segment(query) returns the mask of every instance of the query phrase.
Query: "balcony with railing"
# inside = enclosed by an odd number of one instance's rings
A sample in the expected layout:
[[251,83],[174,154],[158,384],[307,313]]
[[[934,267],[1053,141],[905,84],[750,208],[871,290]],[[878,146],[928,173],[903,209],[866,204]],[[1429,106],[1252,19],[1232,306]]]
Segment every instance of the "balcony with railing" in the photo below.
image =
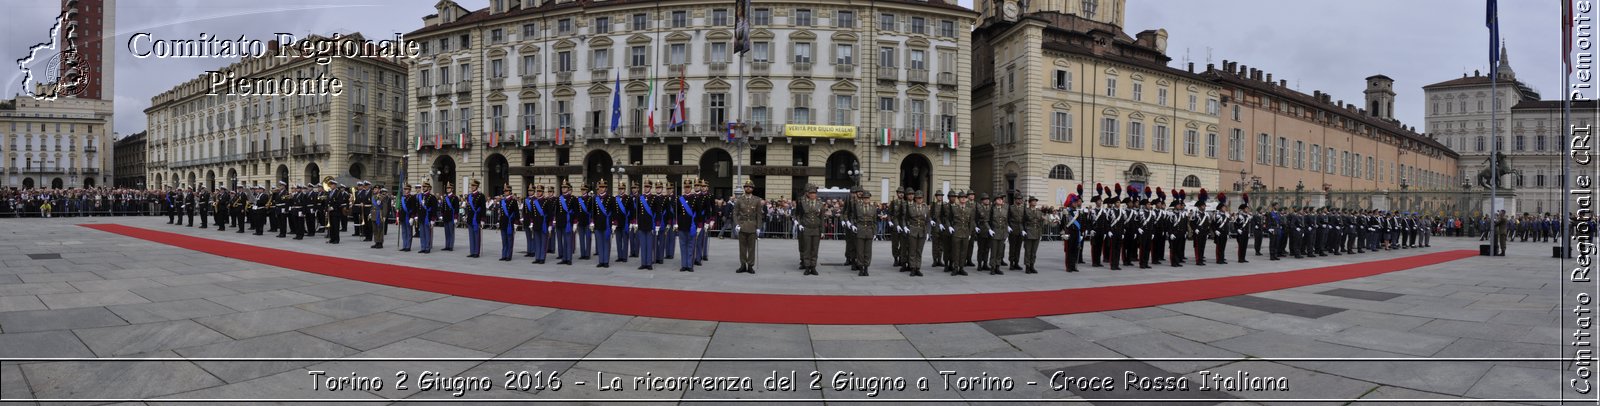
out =
[[93,153],[97,152],[98,148],[93,145],[89,145],[84,148],[85,153]]
[[899,81],[899,74],[900,70],[898,68],[890,67],[880,67],[877,71],[877,79],[887,81]]
[[460,81],[455,84],[455,89],[456,93],[460,93],[465,94],[470,93],[471,89],[471,83],[467,81]]
[[526,73],[520,76],[521,86],[525,88],[530,88],[538,86],[538,73]]
[[501,77],[498,77],[489,79],[489,89],[492,91],[500,91],[504,89],[505,85],[505,78]]
[[953,86],[957,85],[955,74],[952,72],[940,72],[937,77],[937,84],[943,86]]
[[413,93],[418,99],[424,98],[433,97],[432,87],[424,85],[414,88]]
[[563,71],[559,72],[556,72],[556,81],[558,85],[569,85],[572,83],[573,75],[573,71]]
[[856,66],[853,64],[835,64],[834,67],[834,71],[836,78],[854,78],[856,75]]
[[369,145],[350,144],[346,147],[350,153],[357,154],[366,154],[370,155],[375,153],[377,148]]
[[752,74],[758,76],[766,76],[770,75],[770,67],[771,63],[766,61],[758,61],[756,62],[752,62],[751,66],[752,70]]
[[316,106],[318,111],[323,113],[327,113],[331,111],[331,103],[327,102],[322,102],[324,103],[320,103]]
[[808,62],[796,62],[791,65],[792,69],[792,74],[795,76],[811,76],[812,72],[812,63]]
[[277,159],[283,159],[288,157],[288,150],[284,148],[281,148],[271,151],[271,157]]
[[452,89],[449,84],[439,84],[434,86],[434,94],[438,96],[446,96],[450,94]]
[[[894,143],[907,145],[915,147],[917,143],[918,129],[914,128],[892,128],[891,138]],[[924,128],[922,132],[924,147],[947,146],[950,144],[950,140],[951,134]],[[882,128],[863,128],[863,130],[870,130],[870,134],[875,136],[871,138],[876,143],[881,143]]]
[[907,71],[907,81],[915,83],[928,83],[928,71],[924,69],[911,69]]
[[100,168],[83,168],[82,171],[83,174],[90,175],[98,174],[100,170],[98,169]]
[[715,76],[726,76],[728,72],[728,62],[709,62],[708,65],[710,75]]
[[590,69],[590,81],[605,81],[612,78],[611,75],[611,68],[599,68],[595,69]]
[[352,112],[357,113],[366,113],[366,105],[364,104],[357,103],[351,105]]
[[630,66],[628,69],[628,79],[633,80],[643,80],[648,79],[650,72],[650,66]]

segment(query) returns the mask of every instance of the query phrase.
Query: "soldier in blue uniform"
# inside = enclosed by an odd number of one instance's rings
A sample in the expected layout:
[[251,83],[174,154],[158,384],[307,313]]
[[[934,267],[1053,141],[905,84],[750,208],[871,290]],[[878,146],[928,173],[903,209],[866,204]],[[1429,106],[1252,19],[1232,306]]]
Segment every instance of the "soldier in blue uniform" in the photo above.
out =
[[440,204],[439,208],[441,221],[443,226],[445,240],[444,244],[443,251],[453,251],[455,236],[455,231],[460,205],[460,199],[455,193],[453,187],[453,183],[447,182],[444,188],[444,193],[439,196]]
[[612,213],[614,228],[613,234],[615,239],[616,253],[615,261],[619,263],[626,263],[629,256],[629,251],[632,240],[633,232],[631,225],[633,220],[632,211],[633,201],[625,182],[618,182],[616,192],[611,198],[611,205],[617,209]]
[[614,200],[608,193],[608,187],[605,180],[601,179],[596,183],[595,192],[589,200],[592,202],[591,206],[592,222],[594,231],[595,253],[597,257],[597,268],[609,268],[611,260],[611,234],[615,229],[613,214],[619,210],[614,207]]
[[420,248],[419,253],[427,254],[431,252],[432,247],[433,223],[438,206],[438,201],[437,197],[431,193],[431,183],[425,181],[421,187],[421,192],[416,196],[418,221],[418,227],[420,238]]
[[481,249],[481,234],[482,218],[486,212],[487,198],[479,189],[480,181],[473,179],[469,185],[469,191],[465,197],[465,205],[466,213],[463,220],[468,222],[469,258],[479,258]]
[[700,213],[694,200],[693,181],[684,179],[681,189],[674,202],[675,222],[678,226],[677,235],[679,246],[678,258],[680,262],[680,272],[694,272],[696,253],[695,242],[697,241],[696,226]]
[[579,260],[588,260],[591,255],[591,250],[593,243],[593,235],[595,223],[595,207],[593,207],[593,194],[588,184],[580,185],[582,193],[577,199],[577,235],[578,241],[577,248],[580,255]]
[[653,181],[646,181],[640,194],[635,197],[635,230],[640,262],[639,270],[653,270],[654,256],[655,235],[659,222],[659,212],[651,201],[653,194]]
[[526,250],[523,257],[536,257],[538,252],[543,251],[537,248],[540,241],[535,238],[535,230],[541,228],[542,223],[536,221],[535,217],[536,205],[535,201],[542,197],[542,193],[530,182],[526,187],[526,192],[521,201],[522,219]]
[[396,201],[398,205],[397,215],[399,230],[399,234],[401,241],[401,252],[410,252],[413,238],[412,233],[412,221],[415,215],[416,204],[413,192],[415,186],[408,184],[401,188],[402,195],[397,197]]
[[577,199],[571,195],[571,184],[563,182],[560,188],[561,194],[555,197],[556,207],[559,208],[558,215],[558,229],[557,250],[558,264],[565,265],[571,265],[575,239],[573,235],[577,221]]
[[501,252],[500,261],[511,261],[515,237],[515,227],[520,218],[517,200],[511,192],[510,188],[506,188],[499,199],[498,206],[500,216],[498,224],[501,236]]

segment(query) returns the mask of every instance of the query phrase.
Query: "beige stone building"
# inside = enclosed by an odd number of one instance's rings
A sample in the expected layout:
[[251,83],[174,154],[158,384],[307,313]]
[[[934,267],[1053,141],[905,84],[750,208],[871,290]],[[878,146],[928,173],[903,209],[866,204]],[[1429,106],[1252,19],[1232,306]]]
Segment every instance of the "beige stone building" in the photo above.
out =
[[[1515,172],[1501,177],[1502,187],[1511,189],[1514,196],[1504,208],[1514,212],[1536,213],[1559,212],[1567,191],[1563,181],[1562,158],[1568,138],[1562,128],[1562,103],[1558,100],[1540,100],[1540,94],[1518,79],[1512,67],[1509,52],[1502,48],[1497,83],[1489,75],[1479,71],[1424,86],[1426,117],[1429,132],[1438,134],[1447,146],[1461,154],[1459,176],[1467,180],[1466,187],[1476,191],[1487,191],[1476,181],[1477,174],[1489,167],[1489,159],[1496,148],[1507,157],[1507,163]],[[1593,111],[1594,103],[1574,103],[1570,124],[1579,126],[1593,123],[1592,117],[1577,112]]]
[[[741,173],[767,198],[793,197],[808,183],[826,187],[862,186],[877,193],[889,188],[911,187],[923,191],[968,187],[970,135],[969,35],[975,13],[946,0],[829,1],[755,1],[749,11],[751,50],[741,58],[735,51],[734,2],[521,1],[495,0],[486,9],[470,10],[446,0],[407,38],[424,43],[424,56],[407,62],[411,88],[409,181],[462,184],[480,178],[489,193],[508,187],[520,194],[528,184],[579,184],[706,179],[717,194],[730,194]],[[746,122],[748,144],[726,142],[729,122]],[[680,94],[686,114],[681,126],[670,125]],[[613,98],[620,98],[618,127],[612,131]],[[648,128],[653,103],[655,130]]]
[[[1365,196],[1332,202],[1339,206],[1374,208],[1372,196],[1387,196],[1390,191],[1459,191],[1458,154],[1433,138],[1393,119],[1394,81],[1383,74],[1365,78],[1365,109],[1318,90],[1309,95],[1289,88],[1285,78],[1274,81],[1273,74],[1243,64],[1224,60],[1221,67],[1207,66],[1204,76],[1213,81],[1224,96],[1217,155],[1225,191],[1303,192],[1301,203],[1323,207],[1329,192]],[[1454,201],[1450,198],[1436,196],[1423,205],[1387,204],[1382,198],[1376,208],[1423,209]]]
[[1216,188],[1219,184],[1215,141],[1220,131],[1218,124],[1219,94],[1215,85],[1196,73],[1168,67],[1165,30],[1148,30],[1129,37],[1122,29],[1125,2],[1121,0],[998,2],[981,16],[974,38],[974,117],[973,186],[978,191],[1017,190],[1058,204],[1080,183],[1090,194],[1095,183],[1158,187]]
[[[332,77],[343,81],[342,92],[305,95],[213,95],[208,76],[203,74],[152,97],[147,113],[147,187],[179,186],[224,187],[232,185],[274,185],[280,181],[290,183],[316,183],[329,176],[342,179],[363,179],[392,184],[399,181],[406,144],[404,136],[406,103],[406,73],[403,67],[390,59],[334,57],[324,64],[302,56],[296,48],[271,45],[267,56],[250,58],[218,68],[218,72],[244,78],[299,78]],[[360,33],[343,37],[346,41],[364,41]],[[291,55],[280,59],[279,53]]]
[[4,160],[0,187],[37,188],[68,188],[106,186],[112,183],[112,102],[90,98],[62,97],[51,100],[43,100],[23,95],[0,103],[0,145],[4,150],[0,155]]

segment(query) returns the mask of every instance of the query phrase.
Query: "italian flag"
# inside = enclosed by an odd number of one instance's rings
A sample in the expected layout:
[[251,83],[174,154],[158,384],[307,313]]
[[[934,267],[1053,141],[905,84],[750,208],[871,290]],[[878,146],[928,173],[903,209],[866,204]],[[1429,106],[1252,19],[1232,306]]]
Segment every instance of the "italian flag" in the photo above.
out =
[[425,144],[424,140],[425,140],[424,136],[419,135],[418,137],[418,141],[416,145],[416,147],[418,151],[422,150]]
[[565,128],[557,127],[556,131],[554,143],[556,145],[562,145],[565,141]]
[[949,146],[952,149],[959,149],[961,140],[960,136],[958,132],[948,132]]
[[442,149],[443,145],[442,134],[436,134],[435,137],[434,147],[437,151],[437,149]]
[[459,136],[458,144],[458,148],[464,148],[468,147],[469,137],[466,132],[462,132]]
[[893,139],[892,129],[886,128],[882,129],[879,138],[880,138],[881,145],[887,146],[892,145]]
[[532,140],[531,129],[525,129],[522,133],[522,146],[529,146]]

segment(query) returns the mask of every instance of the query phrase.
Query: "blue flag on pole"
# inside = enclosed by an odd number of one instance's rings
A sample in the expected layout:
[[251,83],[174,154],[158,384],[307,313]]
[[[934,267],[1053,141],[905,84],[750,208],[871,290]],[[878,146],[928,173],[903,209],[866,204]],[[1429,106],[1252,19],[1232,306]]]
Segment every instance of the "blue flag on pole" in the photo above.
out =
[[1499,51],[1498,20],[1497,5],[1496,0],[1487,0],[1486,17],[1486,27],[1488,28],[1490,36],[1489,58],[1490,72],[1490,76],[1496,76],[1499,63],[1500,52]]
[[621,88],[620,79],[620,71],[619,69],[614,88],[613,102],[611,108],[611,114],[610,131],[615,134],[619,129],[621,116],[621,105],[620,92]]

